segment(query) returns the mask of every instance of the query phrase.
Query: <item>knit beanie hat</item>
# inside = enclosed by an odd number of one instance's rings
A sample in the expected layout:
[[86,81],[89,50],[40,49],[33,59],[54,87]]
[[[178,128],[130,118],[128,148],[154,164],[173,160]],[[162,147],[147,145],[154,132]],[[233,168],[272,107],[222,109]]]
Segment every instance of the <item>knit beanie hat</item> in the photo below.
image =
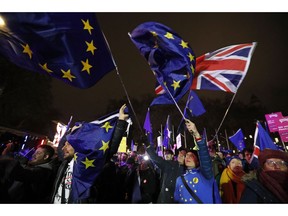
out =
[[288,163],[288,153],[280,150],[275,150],[266,148],[265,150],[264,148],[264,150],[260,152],[259,157],[258,156],[260,166],[263,167],[263,166],[267,159],[272,158],[277,158],[281,159],[286,162]]
[[225,158],[227,167],[230,163],[232,159],[235,159],[242,160],[238,157],[240,156],[234,155],[233,156],[227,157]]

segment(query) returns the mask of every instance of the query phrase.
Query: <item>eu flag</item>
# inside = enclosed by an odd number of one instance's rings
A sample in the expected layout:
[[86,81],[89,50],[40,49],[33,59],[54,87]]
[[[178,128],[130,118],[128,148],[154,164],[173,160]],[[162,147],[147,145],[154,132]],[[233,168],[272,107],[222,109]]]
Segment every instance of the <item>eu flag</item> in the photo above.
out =
[[[190,119],[190,120],[194,117],[200,116],[201,115],[205,113],[206,111],[201,101],[196,93],[192,90],[190,90],[189,93],[189,95],[187,99],[186,106],[185,106],[183,114],[186,119]],[[184,119],[182,118],[179,124],[177,131],[179,133],[183,133],[185,129],[186,128],[184,123],[185,123]]]
[[67,135],[67,140],[73,147],[75,151],[74,158],[75,162],[74,163],[73,172],[72,189],[71,193],[72,201],[75,203],[82,199],[89,198],[90,194],[90,190],[95,180],[100,173],[104,165],[108,151],[109,147],[109,143],[112,137],[118,119],[119,113],[110,115],[89,123],[84,122],[75,124],[70,135]]
[[244,135],[241,128],[233,135],[234,136],[229,137],[229,139],[239,151],[241,151],[246,147],[245,144],[244,139]]
[[18,66],[28,70],[41,73],[46,74],[61,80],[66,83],[76,87],[84,89],[92,86],[97,83],[100,79],[115,68],[113,60],[94,13],[1,13],[0,16],[3,20],[4,24],[0,26],[0,53]]
[[184,116],[187,118],[190,118],[190,114],[192,116],[199,116],[205,113],[206,111],[203,105],[198,96],[194,91],[190,90],[188,98],[186,104],[184,112]]
[[153,72],[164,93],[155,98],[151,104],[151,105],[164,104],[173,104],[174,102],[171,96],[178,102],[186,93],[189,89],[192,83],[192,80],[195,68],[195,56],[193,51],[187,42],[182,39],[174,30],[160,23],[154,22],[145,22],[136,27],[132,32],[130,36],[132,41],[139,50],[142,56],[144,56]]

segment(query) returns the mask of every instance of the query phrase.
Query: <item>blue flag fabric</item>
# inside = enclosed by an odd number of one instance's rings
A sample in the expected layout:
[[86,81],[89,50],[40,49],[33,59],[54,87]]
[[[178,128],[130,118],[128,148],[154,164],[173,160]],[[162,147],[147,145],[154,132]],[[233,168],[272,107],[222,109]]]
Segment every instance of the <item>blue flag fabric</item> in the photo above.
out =
[[233,144],[239,151],[242,151],[246,146],[244,139],[244,135],[241,128],[234,134],[235,135],[229,137],[229,139]]
[[84,122],[76,123],[72,130],[71,134],[67,135],[67,141],[71,144],[75,151],[74,158],[73,176],[71,196],[74,203],[77,203],[79,200],[87,198],[90,196],[90,190],[95,180],[100,173],[104,165],[108,151],[110,141],[112,137],[119,115],[118,113],[107,116],[101,118],[95,121],[88,123]]
[[275,145],[270,136],[265,129],[264,129],[259,121],[257,121],[256,126],[255,134],[254,139],[254,148],[256,144],[256,146],[258,146],[260,151],[262,151],[266,148],[275,149],[273,150],[278,150],[277,146]]
[[130,145],[130,150],[133,151],[134,151],[135,146],[134,141],[132,138]]
[[[190,90],[184,110],[183,114],[185,117],[186,118],[191,120],[194,116],[195,117],[199,116],[205,113],[206,111],[204,107],[197,94],[192,90]],[[183,133],[185,129],[184,124],[185,122],[183,118],[182,118],[179,124],[177,131],[177,133]]]
[[164,131],[163,146],[164,147],[167,149],[171,149],[173,144],[172,133],[172,127],[170,117],[170,115],[168,115],[166,122],[166,123]]
[[144,124],[144,128],[146,132],[147,134],[147,132],[152,133],[152,129],[150,117],[150,109],[148,108],[146,115]]
[[144,56],[148,63],[162,89],[160,95],[153,100],[150,106],[160,104],[173,104],[174,102],[171,97],[172,95],[177,103],[187,92],[190,88],[192,82],[195,66],[196,59],[193,51],[187,42],[186,42],[172,29],[160,23],[154,22],[145,22],[136,27],[132,32],[130,37],[132,41],[139,50],[142,56]]
[[148,140],[148,141],[152,147],[153,145],[154,147],[153,138],[152,127],[150,117],[150,111],[149,106],[148,108],[145,119],[144,126],[145,132],[147,136]]
[[4,27],[1,27],[0,36],[0,53],[18,66],[31,71],[49,75],[75,87],[86,89],[97,83],[100,79],[115,68],[113,60],[94,13],[0,13],[5,23]]
[[194,91],[190,90],[189,94],[184,111],[184,113],[183,113],[186,118],[190,118],[189,114],[190,112],[191,116],[196,116],[196,117],[201,115],[205,113],[206,111],[203,105],[198,96]]

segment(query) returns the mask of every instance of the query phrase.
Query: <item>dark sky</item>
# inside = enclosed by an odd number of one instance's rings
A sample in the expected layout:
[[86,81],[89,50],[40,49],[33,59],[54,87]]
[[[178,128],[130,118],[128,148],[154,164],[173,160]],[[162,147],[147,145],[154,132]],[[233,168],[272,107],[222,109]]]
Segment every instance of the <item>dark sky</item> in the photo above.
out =
[[[256,95],[269,110],[269,112],[281,112],[287,116],[288,106],[287,97],[288,87],[287,83],[288,79],[287,59],[288,35],[288,13],[222,13],[218,12],[210,13],[202,13],[198,12],[190,13],[97,13],[98,20],[103,31],[106,36],[119,71],[130,98],[139,97],[149,93],[154,94],[155,78],[150,69],[146,61],[141,55],[129,38],[128,33],[132,31],[135,27],[144,22],[151,21],[159,22],[171,28],[176,32],[186,41],[188,41],[197,56],[213,51],[226,46],[242,43],[256,42],[258,43],[253,55],[247,74],[238,91],[235,100],[236,101],[240,100],[245,103],[250,99],[251,94]],[[115,70],[107,75],[94,86],[85,90],[74,88],[54,78],[53,83],[54,106],[62,112],[64,121],[69,119],[70,115],[73,115],[75,120],[79,119],[83,120],[92,121],[97,114],[105,112],[109,100],[114,99],[120,99],[125,97],[125,91]],[[197,91],[200,98],[210,97],[211,98],[218,97],[223,98],[227,93],[222,93],[219,97],[219,92],[211,91]]]

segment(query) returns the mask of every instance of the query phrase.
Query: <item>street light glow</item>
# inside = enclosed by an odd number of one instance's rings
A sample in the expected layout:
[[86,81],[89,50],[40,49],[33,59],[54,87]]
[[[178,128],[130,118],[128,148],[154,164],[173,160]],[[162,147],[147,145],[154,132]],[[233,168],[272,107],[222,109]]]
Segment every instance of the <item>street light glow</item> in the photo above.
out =
[[0,27],[1,27],[5,26],[5,22],[3,18],[0,16]]

